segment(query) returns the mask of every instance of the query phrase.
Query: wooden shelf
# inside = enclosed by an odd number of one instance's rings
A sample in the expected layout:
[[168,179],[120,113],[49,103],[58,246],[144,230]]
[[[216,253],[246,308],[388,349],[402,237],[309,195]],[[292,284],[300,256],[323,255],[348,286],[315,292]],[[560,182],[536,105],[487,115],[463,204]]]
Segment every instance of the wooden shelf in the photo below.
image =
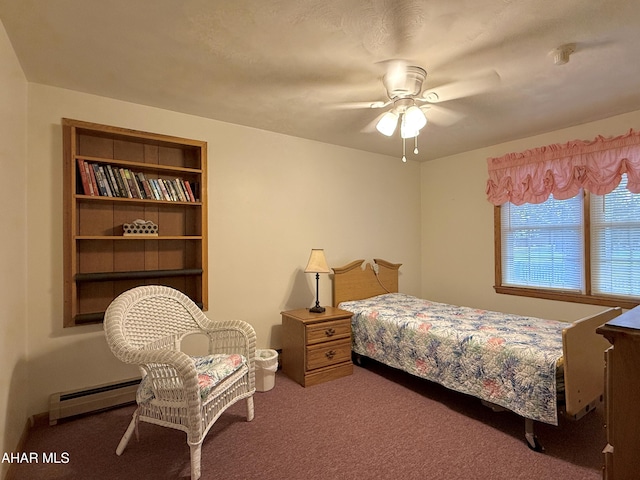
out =
[[138,271],[116,272],[103,272],[76,274],[75,279],[76,282],[96,282],[120,280],[142,279],[165,278],[172,277],[193,276],[202,275],[203,269],[176,269],[174,270],[152,270]]
[[[64,200],[64,327],[102,322],[104,312],[113,299],[121,293],[136,286],[156,283],[166,285],[182,291],[206,311],[208,302],[207,201],[207,143],[202,141],[114,127],[63,118]],[[158,225],[158,236],[123,235],[123,225],[138,219],[149,220]],[[102,180],[111,180],[111,189],[88,188],[80,170],[87,174],[110,172]],[[162,183],[168,189],[171,183],[174,195],[149,195],[150,182]],[[123,189],[124,173],[128,168],[127,179],[133,174],[133,183],[128,183],[128,193]],[[79,168],[83,162],[89,166],[89,170]]]
[[83,314],[79,314],[75,316],[73,320],[75,325],[79,325],[99,323],[103,321],[104,317],[104,311],[98,312]]
[[193,202],[171,201],[150,199],[130,198],[117,197],[97,196],[93,196],[81,194],[77,194],[74,196],[76,200],[103,202],[118,202],[141,203],[163,204],[174,205],[182,205],[196,207],[201,207],[203,202]]
[[85,236],[78,236],[74,238],[79,241],[86,240],[115,241],[165,241],[172,240],[199,241],[203,240],[203,236],[156,236],[134,235],[126,235],[128,236],[120,235],[107,236],[97,235],[89,235]]
[[138,170],[138,169],[146,171],[159,171],[172,172],[198,175],[202,173],[202,170],[193,168],[173,166],[167,166],[159,164],[152,164],[141,162],[129,161],[118,159],[107,159],[100,157],[81,155],[76,155],[74,159],[82,159],[89,162],[95,163],[116,165],[118,166],[127,167]]

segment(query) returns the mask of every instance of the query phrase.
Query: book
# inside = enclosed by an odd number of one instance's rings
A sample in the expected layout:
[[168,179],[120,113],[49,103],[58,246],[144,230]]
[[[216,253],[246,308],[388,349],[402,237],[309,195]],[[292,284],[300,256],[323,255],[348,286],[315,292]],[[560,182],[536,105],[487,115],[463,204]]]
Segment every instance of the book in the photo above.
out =
[[190,202],[194,202],[196,201],[192,190],[190,184],[188,183],[190,182],[185,180],[184,183],[186,189],[190,199]]
[[98,188],[97,181],[95,177],[95,173],[93,168],[92,165],[87,162],[85,162],[85,168],[91,187],[94,196],[96,196],[100,195]]
[[157,200],[161,200],[162,198],[160,190],[156,179],[149,179],[148,182],[154,198]]
[[178,201],[184,201],[182,193],[178,183],[178,179],[175,179],[170,182],[175,193],[175,200]]
[[165,183],[163,179],[158,179],[157,181],[159,186],[162,193],[163,198],[168,201],[171,201],[171,198],[166,187]]
[[151,191],[147,180],[142,172],[139,172],[137,175],[139,181],[142,186],[145,196],[145,198],[151,199],[155,198]]
[[177,197],[177,193],[173,184],[171,180],[166,179],[165,181],[164,179],[166,189],[169,193],[171,202],[172,201],[179,201],[179,198]]
[[112,197],[113,195],[110,184],[109,183],[104,166],[100,165],[98,167],[99,176],[105,190],[106,196]]
[[140,196],[139,198],[144,199],[148,198],[147,197],[143,184],[139,177],[140,173],[132,172],[132,176],[136,186],[137,191],[139,192]]
[[120,188],[115,177],[115,175],[113,169],[111,165],[107,164],[105,167],[106,172],[111,185],[112,191],[115,197],[121,197],[122,195]]
[[113,197],[114,195],[112,190],[111,187],[110,181],[103,165],[99,165],[98,167],[98,171],[100,176],[100,179],[104,187],[105,193],[106,191],[106,196]]
[[200,196],[200,183],[198,182],[193,182],[192,185],[191,185],[194,196],[196,202],[199,202],[201,197]]
[[94,178],[96,182],[97,187],[97,191],[98,191],[100,196],[107,196],[106,189],[100,176],[99,168],[99,164],[91,164],[91,166],[93,173],[92,178]]
[[117,194],[114,190],[113,185],[108,172],[107,165],[100,165],[99,169],[104,179],[105,185],[107,189],[108,195],[113,197],[117,196]]
[[78,158],[77,161],[78,166],[78,170],[80,174],[81,182],[83,189],[83,194],[88,195],[95,196],[93,189],[88,176],[88,172],[85,167],[85,163],[83,159]]
[[175,187],[180,201],[184,202],[188,202],[187,197],[185,193],[184,188],[183,182],[181,178],[176,178],[174,181]]
[[128,195],[127,190],[125,187],[121,172],[120,173],[120,168],[117,167],[113,167],[112,170],[118,186],[118,189],[120,193],[120,197],[127,198],[128,198]]
[[132,172],[128,169],[124,169],[125,178],[128,185],[128,189],[131,193],[131,198],[140,198],[140,194],[135,181],[133,178]]
[[126,197],[129,198],[133,198],[132,192],[130,191],[129,184],[126,178],[125,168],[119,168],[120,176],[122,180],[123,186],[126,192]]

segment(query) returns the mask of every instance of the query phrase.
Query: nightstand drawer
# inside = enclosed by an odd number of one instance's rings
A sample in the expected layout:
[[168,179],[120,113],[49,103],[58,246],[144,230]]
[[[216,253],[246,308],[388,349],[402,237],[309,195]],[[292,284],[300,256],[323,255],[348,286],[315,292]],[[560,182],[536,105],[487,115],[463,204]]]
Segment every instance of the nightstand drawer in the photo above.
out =
[[307,370],[311,370],[350,361],[351,359],[351,339],[350,338],[315,345],[307,348]]
[[316,325],[308,325],[306,331],[307,341],[307,345],[312,345],[317,343],[350,337],[351,333],[351,319],[343,319],[339,320],[326,322]]
[[282,316],[282,350],[281,363],[283,373],[305,387],[329,381],[353,374],[353,365],[351,359],[351,312],[332,307],[326,307],[325,312],[320,313],[312,312],[307,308],[281,312]]

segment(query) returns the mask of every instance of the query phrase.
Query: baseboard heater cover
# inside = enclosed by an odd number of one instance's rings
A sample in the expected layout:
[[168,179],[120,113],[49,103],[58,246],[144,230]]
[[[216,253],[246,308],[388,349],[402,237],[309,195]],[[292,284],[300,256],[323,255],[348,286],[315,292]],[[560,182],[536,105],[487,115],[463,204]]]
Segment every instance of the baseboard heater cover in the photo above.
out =
[[49,425],[55,425],[58,420],[74,416],[103,410],[116,407],[135,402],[135,398],[137,389],[141,380],[139,377],[118,382],[106,384],[87,388],[64,392],[55,393],[50,396],[49,421]]

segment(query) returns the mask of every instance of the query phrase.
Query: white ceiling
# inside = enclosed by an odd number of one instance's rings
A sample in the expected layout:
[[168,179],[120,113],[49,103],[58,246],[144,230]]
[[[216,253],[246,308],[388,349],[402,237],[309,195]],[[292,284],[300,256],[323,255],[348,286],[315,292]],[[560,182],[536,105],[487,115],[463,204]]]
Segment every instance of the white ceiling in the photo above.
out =
[[[640,7],[632,0],[111,0],[0,0],[0,17],[29,81],[60,87],[393,156],[401,156],[401,139],[363,131],[380,114],[380,110],[331,108],[341,103],[386,100],[380,62],[401,58],[427,69],[427,90],[494,70],[501,76],[500,85],[484,93],[439,104],[465,117],[457,121],[434,108],[426,114],[431,120],[420,136],[421,154],[408,158],[423,161],[592,121],[640,109]],[[576,43],[576,50],[566,65],[556,66],[549,52],[566,43]]]

